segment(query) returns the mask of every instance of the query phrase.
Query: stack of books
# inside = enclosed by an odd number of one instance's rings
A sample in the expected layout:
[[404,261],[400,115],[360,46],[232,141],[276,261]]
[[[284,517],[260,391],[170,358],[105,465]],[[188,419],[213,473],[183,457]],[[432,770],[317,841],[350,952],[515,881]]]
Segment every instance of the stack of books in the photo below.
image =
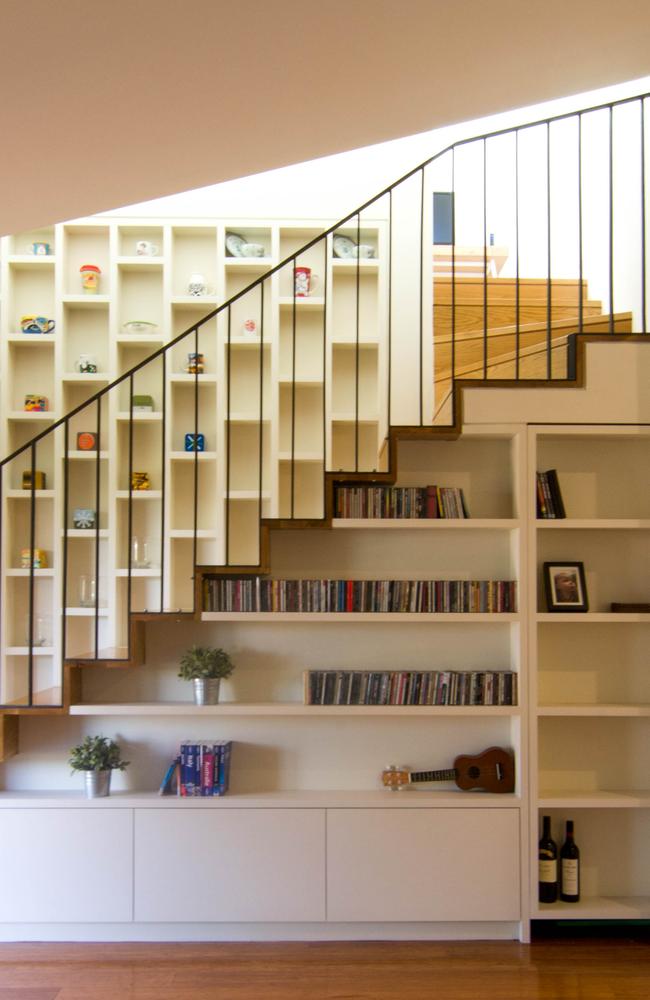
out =
[[327,671],[312,670],[304,672],[304,703],[310,705],[513,705],[517,705],[517,673],[509,671]]
[[560,489],[557,472],[554,468],[545,472],[537,472],[537,517],[543,519],[562,519],[566,517],[565,509]]
[[455,487],[442,487],[431,485],[423,487],[403,487],[383,486],[361,487],[341,486],[336,488],[335,503],[335,514],[337,518],[403,519],[448,518],[465,518],[469,517],[462,489]]
[[232,740],[216,740],[210,743],[185,742],[180,745],[179,753],[170,764],[160,785],[159,795],[177,795],[183,797],[196,797],[223,796],[228,792],[229,784]]

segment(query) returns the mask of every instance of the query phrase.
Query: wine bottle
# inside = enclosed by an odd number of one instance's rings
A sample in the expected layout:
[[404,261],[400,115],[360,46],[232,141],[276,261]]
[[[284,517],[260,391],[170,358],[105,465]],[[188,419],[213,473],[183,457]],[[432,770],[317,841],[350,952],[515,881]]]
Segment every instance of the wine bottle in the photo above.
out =
[[539,842],[538,860],[539,876],[539,903],[556,903],[558,893],[557,846],[551,836],[551,816],[544,816],[542,837]]
[[574,839],[573,821],[568,820],[566,824],[566,838],[560,852],[561,872],[561,886],[560,899],[565,902],[578,902],[580,897],[580,853]]

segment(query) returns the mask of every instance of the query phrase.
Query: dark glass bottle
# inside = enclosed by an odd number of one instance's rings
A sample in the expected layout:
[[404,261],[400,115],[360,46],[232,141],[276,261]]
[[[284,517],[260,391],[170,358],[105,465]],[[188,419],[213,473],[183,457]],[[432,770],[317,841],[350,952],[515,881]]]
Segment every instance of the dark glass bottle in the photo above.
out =
[[578,902],[580,897],[580,853],[574,839],[573,821],[569,820],[566,824],[566,838],[560,852],[561,874],[561,886],[560,899],[565,902]]
[[557,846],[551,836],[551,816],[543,816],[543,831],[539,844],[538,857],[539,903],[556,903],[558,892],[558,867],[557,863],[558,853]]

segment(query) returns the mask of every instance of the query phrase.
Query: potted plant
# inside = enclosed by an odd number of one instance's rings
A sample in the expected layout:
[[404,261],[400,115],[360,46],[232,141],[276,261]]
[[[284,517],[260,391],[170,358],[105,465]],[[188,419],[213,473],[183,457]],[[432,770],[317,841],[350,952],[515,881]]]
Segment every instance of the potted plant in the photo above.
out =
[[110,791],[110,780],[112,769],[124,770],[130,761],[121,760],[121,751],[119,745],[108,737],[99,736],[86,736],[82,742],[71,749],[69,761],[72,771],[83,771],[85,775],[85,784],[86,796],[90,798],[108,796]]
[[202,647],[194,645],[182,655],[180,662],[179,677],[194,681],[194,696],[196,705],[217,704],[219,699],[220,679],[229,677],[234,669],[234,665],[229,655],[222,648]]

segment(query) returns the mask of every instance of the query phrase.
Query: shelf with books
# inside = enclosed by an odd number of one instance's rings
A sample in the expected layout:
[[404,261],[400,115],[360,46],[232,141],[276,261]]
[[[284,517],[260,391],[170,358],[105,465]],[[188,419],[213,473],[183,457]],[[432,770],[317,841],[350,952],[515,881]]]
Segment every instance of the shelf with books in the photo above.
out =
[[162,702],[150,703],[137,702],[129,703],[78,704],[70,706],[70,714],[77,716],[241,716],[257,716],[336,717],[373,718],[385,716],[435,717],[439,716],[507,718],[520,715],[517,706],[499,706],[493,705],[471,706],[399,705],[310,705],[288,702],[253,703],[221,702],[216,705],[199,706],[188,702]]

